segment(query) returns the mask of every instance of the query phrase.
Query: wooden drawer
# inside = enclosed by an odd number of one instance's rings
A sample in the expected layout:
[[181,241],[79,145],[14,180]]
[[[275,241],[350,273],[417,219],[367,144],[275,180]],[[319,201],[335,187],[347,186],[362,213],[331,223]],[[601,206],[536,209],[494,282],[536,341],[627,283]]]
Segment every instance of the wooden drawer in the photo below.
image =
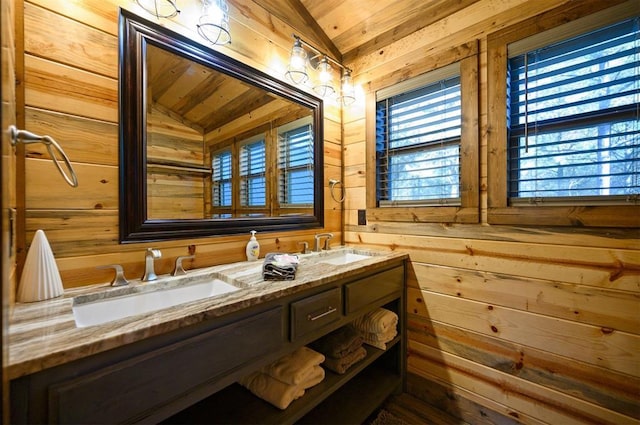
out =
[[189,392],[200,385],[207,383],[232,370],[280,348],[284,338],[281,306],[272,309],[187,339],[182,341],[97,371],[50,387],[50,401],[49,423],[127,423],[140,421],[154,409]]
[[304,335],[321,328],[341,318],[341,313],[342,297],[341,288],[334,288],[318,294],[311,296],[295,302],[291,303],[291,341]]
[[404,281],[404,267],[399,266],[353,282],[345,285],[345,314],[351,314],[367,307],[371,304],[395,293],[403,289]]

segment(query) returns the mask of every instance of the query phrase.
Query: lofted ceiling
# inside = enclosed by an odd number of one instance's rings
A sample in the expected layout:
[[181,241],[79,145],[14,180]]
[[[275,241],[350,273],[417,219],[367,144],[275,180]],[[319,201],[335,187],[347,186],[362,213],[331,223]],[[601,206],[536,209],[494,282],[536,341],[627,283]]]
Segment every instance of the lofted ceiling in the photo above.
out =
[[285,21],[298,30],[305,29],[304,33],[308,33],[309,29],[315,33],[315,38],[320,41],[325,49],[337,59],[348,62],[360,55],[368,54],[471,5],[479,0],[253,0],[273,15]]
[[[316,47],[323,50],[334,58],[347,64],[360,55],[366,55],[471,5],[480,0],[252,0],[258,5],[274,16],[286,22],[298,32],[313,41]],[[235,119],[259,108],[271,111],[269,115],[275,119],[283,115],[302,115],[306,111],[290,111],[291,106],[277,97],[241,82],[224,77],[218,73],[174,55],[165,54],[159,49],[151,49],[149,55],[150,104],[155,108],[204,134],[227,125]],[[173,78],[165,78],[168,73]]]

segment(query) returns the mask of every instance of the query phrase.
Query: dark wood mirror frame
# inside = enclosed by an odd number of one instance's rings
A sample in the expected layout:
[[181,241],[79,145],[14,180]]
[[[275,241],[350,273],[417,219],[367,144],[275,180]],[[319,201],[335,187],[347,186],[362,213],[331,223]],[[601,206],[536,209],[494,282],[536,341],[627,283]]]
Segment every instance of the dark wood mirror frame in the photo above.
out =
[[[323,177],[323,104],[322,100],[229,57],[199,44],[166,28],[145,20],[121,8],[119,23],[119,55],[120,59],[119,78],[119,234],[120,243],[143,242],[247,233],[251,230],[262,231],[284,231],[323,227],[324,221]],[[313,215],[286,216],[259,218],[205,219],[147,219],[146,107],[145,72],[146,43],[154,45],[273,93],[310,109],[313,117],[314,145],[314,202]]]

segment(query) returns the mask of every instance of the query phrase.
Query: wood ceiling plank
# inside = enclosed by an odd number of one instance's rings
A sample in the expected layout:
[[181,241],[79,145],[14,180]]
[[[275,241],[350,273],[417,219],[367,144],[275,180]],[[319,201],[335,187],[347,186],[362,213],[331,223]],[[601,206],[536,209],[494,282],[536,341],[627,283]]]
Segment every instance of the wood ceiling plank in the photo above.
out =
[[[262,7],[274,16],[288,23],[294,30],[298,31],[301,37],[318,49],[325,50],[338,61],[342,61],[342,54],[333,42],[329,36],[325,33],[316,20],[299,0],[264,0],[258,1],[254,0],[255,3]],[[314,36],[312,40],[305,39],[310,36]]]
[[359,55],[364,55],[375,51],[461,10],[474,4],[480,0],[431,0],[427,3],[423,0],[406,0],[401,3],[399,2],[370,16],[368,20],[359,22],[348,30],[334,37],[334,42],[343,53],[343,59],[347,61]]

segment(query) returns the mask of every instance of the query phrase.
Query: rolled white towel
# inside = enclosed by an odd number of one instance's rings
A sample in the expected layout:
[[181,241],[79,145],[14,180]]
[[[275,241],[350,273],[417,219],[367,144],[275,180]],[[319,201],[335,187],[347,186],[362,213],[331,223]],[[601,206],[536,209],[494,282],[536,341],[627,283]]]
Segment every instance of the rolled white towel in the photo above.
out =
[[383,334],[388,332],[393,329],[396,329],[398,321],[398,317],[396,313],[384,308],[378,308],[354,320],[352,323],[354,327],[362,332]]
[[364,343],[375,347],[384,350],[386,349],[386,344],[392,340],[397,336],[397,329],[391,329],[390,331],[383,333],[363,333],[363,341]]

